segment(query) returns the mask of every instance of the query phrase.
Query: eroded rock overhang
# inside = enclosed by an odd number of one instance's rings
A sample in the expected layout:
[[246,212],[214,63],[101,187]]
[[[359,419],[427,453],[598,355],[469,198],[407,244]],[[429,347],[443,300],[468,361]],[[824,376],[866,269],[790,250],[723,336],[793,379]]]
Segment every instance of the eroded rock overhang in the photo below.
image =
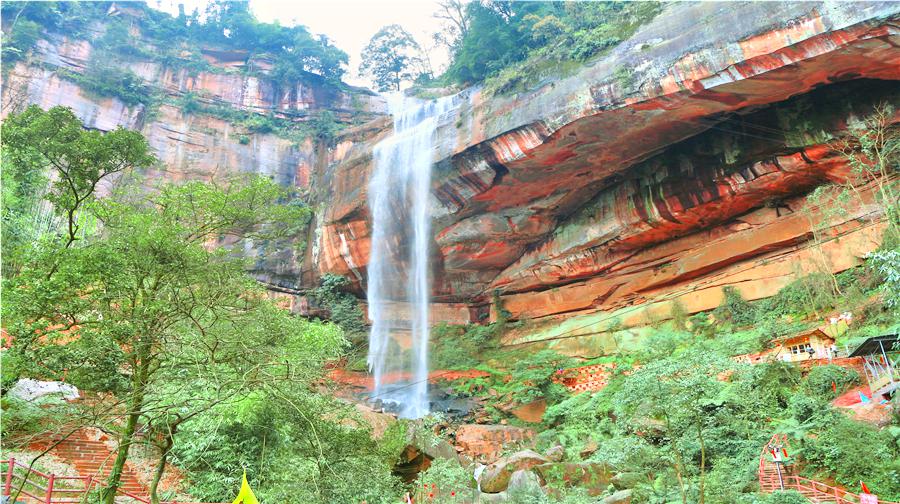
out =
[[[787,198],[807,191],[835,176],[813,170],[770,170],[777,163],[825,166],[835,163],[813,137],[801,145],[792,145],[792,133],[768,122],[767,136],[783,145],[742,161],[742,167],[719,159],[719,167],[707,166],[706,183],[728,185],[732,204],[687,205],[678,220],[691,225],[670,226],[670,231],[656,229],[654,212],[667,210],[644,197],[653,210],[628,214],[635,202],[622,183],[634,184],[628,172],[666,148],[755,110],[829,84],[860,79],[900,80],[900,30],[897,23],[900,5],[889,2],[864,3],[727,3],[674,4],[608,55],[574,75],[515,96],[486,98],[474,89],[458,117],[448,119],[440,129],[435,180],[436,296],[448,300],[483,300],[495,287],[510,292],[537,290],[603,272],[603,264],[541,276],[540,267],[552,269],[573,262],[595,263],[597,258],[580,256],[587,247],[574,246],[560,252],[559,235],[596,233],[597,222],[576,222],[598,198],[607,198],[608,211],[617,214],[609,223],[633,234],[632,252],[730,219],[777,198]],[[836,133],[846,115],[825,126]],[[644,179],[660,174],[645,166]],[[643,239],[635,232],[647,226]],[[810,153],[821,158],[807,161]]]

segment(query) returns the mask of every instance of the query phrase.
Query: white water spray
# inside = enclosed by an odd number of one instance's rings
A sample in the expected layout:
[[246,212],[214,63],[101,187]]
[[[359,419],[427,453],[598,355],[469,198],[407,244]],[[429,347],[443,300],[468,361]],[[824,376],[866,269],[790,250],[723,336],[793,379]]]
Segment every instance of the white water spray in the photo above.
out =
[[[372,235],[368,274],[367,296],[369,316],[372,322],[369,338],[368,364],[375,381],[374,397],[400,406],[400,416],[408,418],[419,418],[429,413],[428,386],[428,356],[430,273],[429,263],[430,219],[429,203],[433,149],[433,135],[440,116],[452,110],[457,102],[454,96],[426,102],[400,96],[389,96],[389,107],[394,120],[394,133],[376,145],[374,151],[375,169],[369,184],[369,202],[372,221]],[[409,348],[404,350],[398,340],[409,333]],[[386,385],[385,380],[389,372],[401,378]],[[397,306],[406,307],[407,317],[400,316]]]

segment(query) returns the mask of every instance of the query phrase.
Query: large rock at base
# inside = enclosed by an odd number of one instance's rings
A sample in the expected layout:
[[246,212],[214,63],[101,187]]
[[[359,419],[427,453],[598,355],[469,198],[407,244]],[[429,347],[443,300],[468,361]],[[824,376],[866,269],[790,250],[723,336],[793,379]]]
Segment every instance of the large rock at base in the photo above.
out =
[[534,470],[544,482],[552,482],[561,481],[568,487],[576,486],[586,488],[591,496],[599,495],[606,491],[613,478],[612,472],[606,464],[590,462],[573,463],[563,462],[561,463],[548,463],[534,466]]
[[517,471],[529,469],[536,466],[550,464],[549,460],[536,452],[529,450],[523,450],[489,465],[482,473],[479,480],[479,487],[482,492],[489,493],[497,493],[507,489],[513,474]]
[[533,472],[529,470],[517,470],[511,475],[506,492],[513,502],[518,501],[525,500],[524,497],[529,496],[541,496],[544,492],[541,485],[540,478]]
[[376,440],[380,440],[388,429],[398,421],[393,415],[378,412],[365,405],[356,403],[354,406],[362,418],[372,429],[372,438]]
[[407,441],[408,445],[423,453],[431,460],[440,458],[445,459],[458,460],[457,450],[448,442],[444,439],[438,438],[426,428],[420,425],[414,424],[408,424],[407,431]]
[[511,413],[519,419],[528,423],[540,423],[547,408],[547,404],[546,400],[542,398],[519,406],[511,410]]
[[612,495],[607,497],[602,500],[602,504],[631,504],[631,499],[632,491],[630,488],[625,490],[621,490],[616,492]]
[[504,450],[512,446],[520,446],[529,444],[535,435],[535,430],[501,425],[464,424],[455,431],[455,443],[459,451],[466,456],[474,460],[489,463],[496,461]]
[[558,444],[550,448],[545,451],[545,455],[550,461],[555,462],[561,462],[565,459],[566,453],[564,447]]

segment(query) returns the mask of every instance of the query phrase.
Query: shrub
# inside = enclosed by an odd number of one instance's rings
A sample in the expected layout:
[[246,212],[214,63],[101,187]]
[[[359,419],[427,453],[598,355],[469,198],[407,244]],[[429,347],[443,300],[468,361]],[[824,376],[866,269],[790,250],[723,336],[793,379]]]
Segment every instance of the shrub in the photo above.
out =
[[181,96],[178,102],[179,107],[185,115],[193,114],[201,109],[201,105],[197,98],[196,93],[192,92],[187,92]]
[[346,337],[351,338],[367,335],[367,327],[357,299],[349,290],[351,284],[348,278],[335,274],[328,273],[322,276],[319,287],[314,290],[313,295],[330,313],[330,319],[342,328]]
[[[860,381],[860,377],[857,371],[841,367],[833,364],[818,366],[813,367],[803,381],[803,389],[808,393],[818,397],[829,398],[833,398],[851,386],[858,384]],[[837,392],[835,395],[835,388]]]
[[544,397],[550,405],[556,403],[568,396],[567,388],[551,379],[558,370],[571,367],[576,364],[573,359],[563,356],[552,350],[542,350],[516,363],[511,373],[512,378],[509,384],[513,386],[512,393],[513,399],[524,404]]
[[900,309],[900,250],[879,250],[869,255],[869,262],[874,270],[882,277],[883,281],[880,289],[884,296],[885,305],[891,308]]
[[416,481],[416,502],[425,502],[437,504],[462,503],[467,501],[476,485],[473,474],[461,466],[458,461],[444,458],[436,458],[425,472],[420,473]]
[[87,91],[100,96],[117,98],[125,104],[131,106],[142,104],[149,107],[156,101],[156,92],[144,83],[143,79],[130,70],[117,65],[113,62],[94,59],[88,66],[83,74],[67,71],[60,71],[60,76],[74,82]]
[[17,21],[8,35],[4,32],[3,36],[2,53],[3,65],[6,66],[20,60],[24,59],[27,54],[35,45],[41,36],[41,26],[37,23],[26,19],[22,19]]
[[806,444],[804,453],[809,464],[814,469],[824,470],[826,474],[832,475],[838,483],[854,488],[862,480],[880,497],[885,500],[896,500],[900,495],[900,454],[889,433],[866,423],[858,422],[838,414],[819,432],[817,437]]
[[808,504],[809,501],[799,492],[795,490],[787,490],[785,491],[777,491],[771,494],[764,500],[765,504]]
[[472,338],[467,337],[468,332],[466,326],[452,325],[442,322],[431,329],[431,338],[429,355],[431,369],[469,369],[478,365],[479,361],[476,357],[480,351]]
[[671,315],[675,328],[681,331],[687,331],[688,327],[687,326],[688,318],[689,314],[683,304],[678,300],[673,302],[671,309]]
[[329,144],[332,143],[340,130],[341,126],[333,112],[329,111],[323,111],[316,115],[311,121],[311,125],[316,137],[320,140]]
[[723,288],[723,300],[719,307],[712,311],[717,321],[729,322],[736,326],[746,326],[752,324],[755,319],[755,311],[752,305],[743,298],[738,290],[732,286],[727,286]]
[[785,315],[807,315],[833,306],[835,300],[834,283],[829,275],[821,273],[814,273],[797,279],[778,291],[776,295],[760,303],[759,313],[769,317],[779,317]]

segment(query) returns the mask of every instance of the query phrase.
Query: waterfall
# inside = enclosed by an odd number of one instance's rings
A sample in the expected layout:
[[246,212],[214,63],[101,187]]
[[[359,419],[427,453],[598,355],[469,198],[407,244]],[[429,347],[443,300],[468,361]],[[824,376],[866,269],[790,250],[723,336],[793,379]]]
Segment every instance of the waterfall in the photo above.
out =
[[[373,396],[400,409],[400,416],[408,418],[419,418],[429,413],[428,386],[429,299],[430,289],[429,245],[431,240],[429,203],[433,149],[433,135],[440,116],[453,110],[457,102],[454,96],[426,102],[393,94],[388,97],[389,108],[394,120],[394,133],[377,144],[374,150],[375,167],[368,189],[372,226],[371,246],[368,270],[367,299],[371,328],[369,338],[368,366],[374,377],[375,387]],[[389,384],[384,382],[389,373],[393,378]]]

